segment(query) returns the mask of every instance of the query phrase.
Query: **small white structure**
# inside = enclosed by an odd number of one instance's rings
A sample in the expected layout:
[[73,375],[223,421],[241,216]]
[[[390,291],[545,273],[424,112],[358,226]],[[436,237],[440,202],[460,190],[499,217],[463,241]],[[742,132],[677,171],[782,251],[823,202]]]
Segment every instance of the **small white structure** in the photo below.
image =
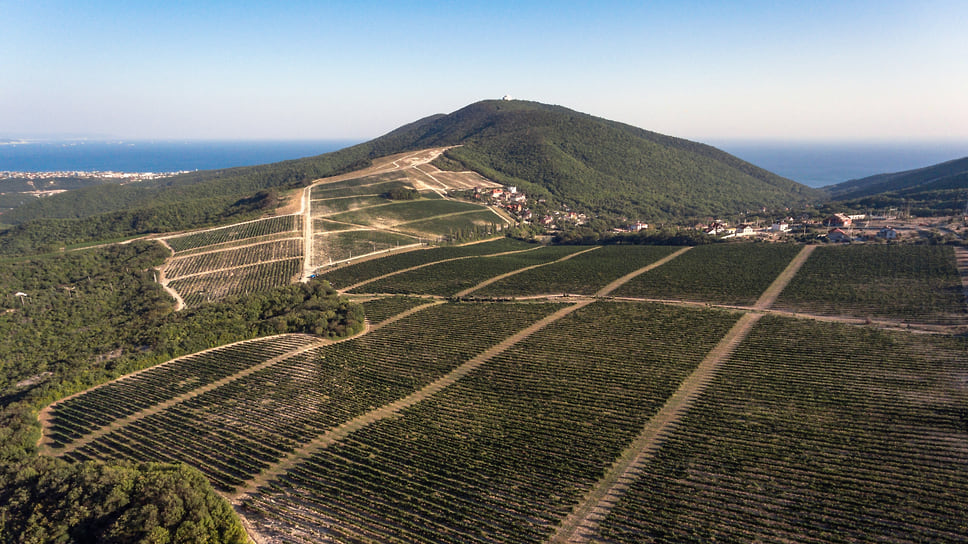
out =
[[773,232],[786,232],[790,230],[789,224],[785,222],[775,222],[769,229]]
[[503,102],[504,101],[510,101],[514,99],[508,94],[507,94],[502,97]]
[[884,227],[878,232],[876,236],[883,239],[888,240],[897,240],[898,235],[897,231],[891,227]]

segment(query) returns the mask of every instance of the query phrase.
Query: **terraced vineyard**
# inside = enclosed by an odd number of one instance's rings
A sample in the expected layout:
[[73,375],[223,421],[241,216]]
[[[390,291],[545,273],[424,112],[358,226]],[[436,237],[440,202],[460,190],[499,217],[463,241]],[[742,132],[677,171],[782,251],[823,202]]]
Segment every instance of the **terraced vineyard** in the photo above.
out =
[[[236,357],[245,345],[211,351],[204,358],[188,360],[171,370],[160,366],[151,377],[171,384],[139,401],[140,387],[151,387],[138,380],[105,389],[89,400],[85,394],[72,400],[68,417],[67,407],[55,409],[54,418],[58,431],[66,426],[61,421],[69,417],[83,417],[84,409],[76,406],[102,405],[114,420],[175,398],[176,402],[83,443],[67,455],[75,459],[124,459],[142,461],[187,462],[199,467],[219,489],[229,491],[269,467],[297,447],[348,420],[417,390],[505,337],[558,308],[552,304],[526,304],[494,312],[487,306],[436,305],[357,339],[295,352],[251,373],[205,391],[199,387],[264,362],[267,358]],[[112,402],[126,403],[124,414],[110,408]],[[73,438],[82,437],[89,429],[81,428],[69,435]],[[191,391],[198,394],[189,398],[176,398]],[[406,358],[396,355],[405,348]]]
[[601,542],[706,542],[717,541],[824,542],[965,542],[968,538],[965,511],[968,500],[968,431],[965,408],[968,404],[968,343],[965,339],[894,333],[835,324],[765,317],[735,353],[708,392],[688,413],[610,516],[601,523]]
[[[44,421],[45,452],[69,458],[185,462],[197,467],[234,503],[261,541],[270,542],[594,542],[968,542],[964,513],[968,508],[968,352],[964,300],[950,294],[955,259],[942,247],[820,247],[811,253],[796,245],[726,244],[691,248],[540,246],[504,239],[480,244],[414,250],[329,270],[319,275],[362,300],[370,328],[359,337],[333,344],[299,334],[252,341],[182,358],[58,402]],[[203,301],[207,290],[190,291],[191,271],[242,258],[237,238],[186,250],[180,266],[185,291]],[[865,294],[843,308],[819,286],[837,266],[866,270],[842,282]],[[778,292],[781,308],[828,314],[804,320],[778,316],[770,305]],[[844,318],[880,306],[883,318],[870,324]],[[479,302],[486,297],[534,296],[526,302]],[[900,289],[895,301],[880,301],[884,290],[869,283]],[[541,296],[576,294],[564,305]],[[250,247],[288,242],[256,238]],[[460,292],[463,303],[440,302]],[[286,259],[233,270],[289,263]],[[908,323],[919,332],[895,331]]]
[[231,296],[263,291],[276,287],[290,284],[298,278],[303,268],[303,258],[299,257],[264,263],[227,268],[170,280],[168,285],[180,294],[188,306],[195,306],[206,302],[218,300]]
[[203,303],[289,284],[300,276],[303,268],[304,242],[302,236],[301,216],[288,215],[247,222],[230,226],[161,239],[174,251],[174,255],[161,269],[163,276],[162,284],[175,291],[188,306],[196,306]]
[[576,294],[591,295],[610,282],[660,259],[674,252],[678,248],[666,246],[606,246],[596,250],[578,255],[573,258],[543,267],[533,269],[504,279],[489,285],[475,292],[477,296],[509,297],[549,294]]
[[752,304],[756,299],[801,249],[798,245],[782,244],[741,243],[737,244],[715,244],[696,247],[665,265],[633,279],[615,292],[616,296],[681,299],[695,301],[745,305]]
[[801,312],[860,317],[887,317],[918,323],[963,324],[968,320],[968,308],[960,276],[956,267],[953,249],[948,246],[914,245],[853,245],[849,246],[827,246],[818,248],[796,279],[783,293],[776,303],[779,307]]
[[499,256],[484,256],[466,260],[458,260],[445,262],[387,277],[349,291],[354,293],[363,292],[406,294],[422,294],[451,296],[470,288],[490,278],[526,267],[548,263],[589,248],[577,246],[547,246],[535,250]]
[[538,248],[539,246],[507,238],[501,238],[497,240],[461,246],[446,246],[418,251],[413,251],[358,263],[318,274],[318,276],[330,282],[335,288],[344,288],[385,275],[410,268],[449,259],[495,254],[511,251],[519,251]]
[[600,303],[580,309],[506,351],[438,396],[404,411],[400,417],[375,423],[306,460],[245,504],[244,510],[266,518],[259,525],[271,526],[276,519],[286,530],[271,536],[283,539],[294,531],[306,542],[338,540],[465,542],[488,542],[508,539],[517,542],[539,542],[548,537],[555,523],[587,489],[733,322],[737,316],[722,312],[615,303]]

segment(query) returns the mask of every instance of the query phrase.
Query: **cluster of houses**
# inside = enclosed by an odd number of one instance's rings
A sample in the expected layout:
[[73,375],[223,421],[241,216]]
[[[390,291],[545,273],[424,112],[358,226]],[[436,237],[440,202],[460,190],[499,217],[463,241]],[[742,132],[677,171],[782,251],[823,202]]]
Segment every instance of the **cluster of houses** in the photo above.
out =
[[741,224],[734,227],[729,225],[726,221],[716,220],[708,224],[697,225],[696,228],[709,235],[727,238],[754,236],[774,237],[784,233],[801,231],[805,232],[808,227],[813,229],[827,227],[827,231],[824,235],[829,242],[840,242],[863,241],[871,239],[894,240],[898,239],[898,233],[893,227],[885,227],[876,232],[873,236],[869,234],[851,234],[854,221],[865,218],[865,215],[850,215],[837,213],[821,221],[811,220],[804,218],[799,222],[795,224],[793,218],[788,218],[773,222],[769,227],[762,228],[749,224]]
[[[588,217],[583,213],[577,213],[565,207],[561,210],[557,210],[541,214],[535,214],[529,205],[529,198],[514,185],[500,188],[483,189],[479,187],[475,188],[473,196],[475,200],[479,200],[489,205],[498,206],[504,209],[515,218],[525,223],[536,223],[551,229],[559,227],[565,223],[579,225],[587,223]],[[537,199],[534,203],[539,207],[547,202],[543,199]]]

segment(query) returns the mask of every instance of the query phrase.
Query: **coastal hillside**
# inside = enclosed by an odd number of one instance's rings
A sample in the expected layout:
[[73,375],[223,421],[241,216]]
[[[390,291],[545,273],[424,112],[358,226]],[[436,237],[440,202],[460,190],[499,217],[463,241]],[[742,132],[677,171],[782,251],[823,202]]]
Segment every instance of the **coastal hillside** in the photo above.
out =
[[755,209],[792,206],[821,200],[823,193],[768,172],[711,146],[663,135],[556,106],[524,101],[489,100],[476,103],[447,115],[435,115],[410,123],[374,140],[327,154],[259,166],[195,172],[172,177],[122,185],[107,184],[66,192],[23,205],[2,215],[3,223],[15,226],[0,236],[0,252],[9,253],[144,234],[171,232],[253,218],[269,213],[285,203],[284,196],[289,190],[307,186],[315,180],[368,167],[379,157],[433,147],[456,146],[434,163],[443,170],[474,171],[495,182],[520,186],[531,194],[596,215],[632,217],[649,220],[677,221]]
[[824,188],[834,200],[842,201],[855,207],[866,207],[881,208],[894,207],[910,209],[913,215],[955,215],[965,208],[965,192],[968,188],[968,157],[921,168],[902,172],[880,174],[833,185]]
[[519,185],[531,193],[544,195],[566,205],[599,214],[613,214],[668,220],[707,216],[768,207],[789,206],[819,200],[822,193],[762,169],[710,146],[653,132],[560,107],[519,100],[492,100],[475,103],[451,114],[429,118],[386,136],[412,148],[457,145],[436,163],[438,167],[477,171],[486,177],[510,185]]

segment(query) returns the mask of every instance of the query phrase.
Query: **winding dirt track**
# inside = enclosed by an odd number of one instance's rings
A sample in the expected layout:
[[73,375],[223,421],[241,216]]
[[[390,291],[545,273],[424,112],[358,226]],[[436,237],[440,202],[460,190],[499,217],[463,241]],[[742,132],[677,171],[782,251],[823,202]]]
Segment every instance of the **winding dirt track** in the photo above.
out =
[[[661,438],[682,416],[691,405],[704,391],[716,374],[719,367],[745,338],[764,313],[750,312],[742,315],[736,323],[706,356],[642,430],[637,438],[621,455],[606,474],[586,495],[584,499],[564,520],[550,542],[588,542],[597,532],[598,522],[608,514],[658,449]],[[769,307],[807,259],[816,246],[805,246],[763,293],[757,301],[753,308],[761,310]]]

